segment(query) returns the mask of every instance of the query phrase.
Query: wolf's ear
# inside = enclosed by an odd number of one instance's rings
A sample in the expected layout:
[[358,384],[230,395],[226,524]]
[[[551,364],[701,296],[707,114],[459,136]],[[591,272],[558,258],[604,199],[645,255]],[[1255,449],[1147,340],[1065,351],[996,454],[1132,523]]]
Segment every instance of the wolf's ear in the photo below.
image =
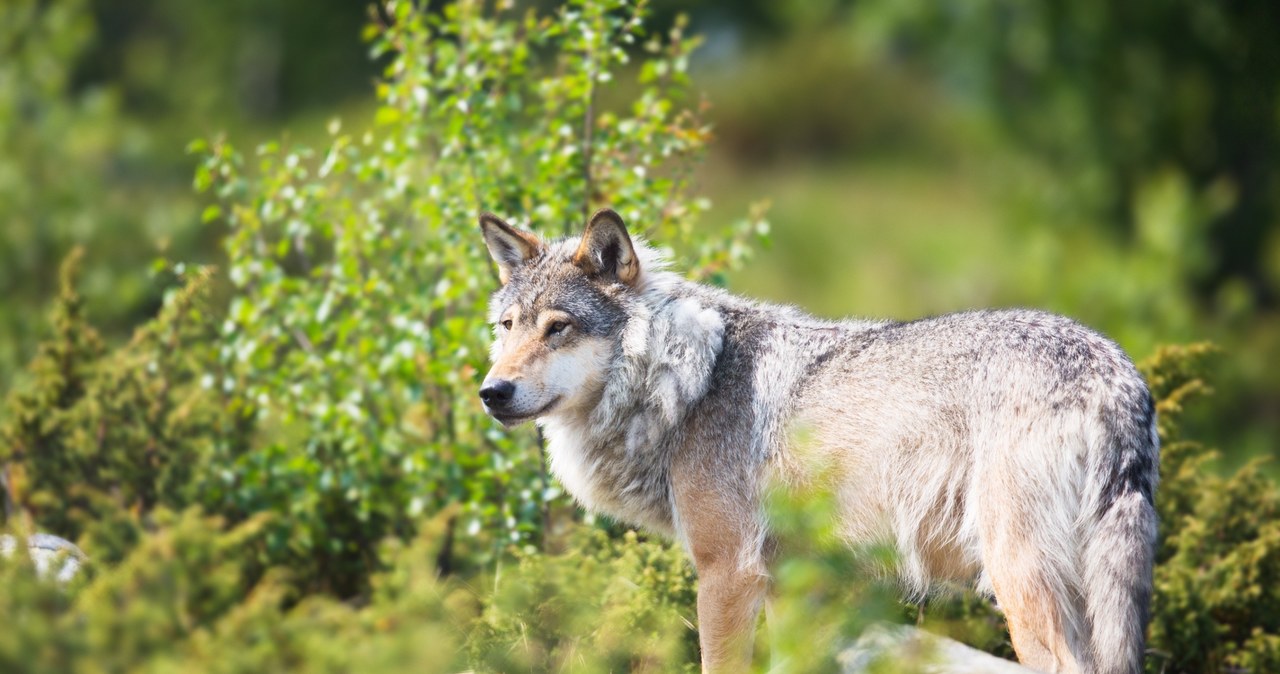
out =
[[573,258],[573,263],[589,274],[617,279],[623,283],[633,285],[638,278],[640,269],[633,245],[620,216],[611,209],[601,209],[592,216],[587,225],[581,242]]
[[543,243],[535,234],[516,229],[495,215],[486,212],[481,214],[479,221],[486,244],[494,261],[498,266],[500,281],[505,285],[510,278],[512,270],[538,254],[542,249]]

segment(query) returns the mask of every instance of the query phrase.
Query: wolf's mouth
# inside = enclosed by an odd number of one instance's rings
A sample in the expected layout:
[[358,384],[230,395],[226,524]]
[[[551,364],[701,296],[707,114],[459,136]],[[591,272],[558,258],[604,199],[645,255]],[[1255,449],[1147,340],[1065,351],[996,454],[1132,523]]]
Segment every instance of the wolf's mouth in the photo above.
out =
[[490,416],[497,420],[505,426],[510,427],[541,416],[548,412],[561,400],[561,396],[557,396],[541,408],[531,413],[519,414],[505,414],[493,411],[489,411]]

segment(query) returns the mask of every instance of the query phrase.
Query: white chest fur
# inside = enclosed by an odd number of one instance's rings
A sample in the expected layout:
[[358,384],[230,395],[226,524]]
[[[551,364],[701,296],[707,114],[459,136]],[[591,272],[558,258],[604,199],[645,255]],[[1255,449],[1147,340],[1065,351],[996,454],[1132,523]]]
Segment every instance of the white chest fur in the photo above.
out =
[[592,480],[592,475],[595,468],[584,440],[587,436],[587,429],[574,423],[552,418],[547,418],[539,421],[543,428],[546,440],[551,471],[569,493],[584,507],[594,511],[600,506]]

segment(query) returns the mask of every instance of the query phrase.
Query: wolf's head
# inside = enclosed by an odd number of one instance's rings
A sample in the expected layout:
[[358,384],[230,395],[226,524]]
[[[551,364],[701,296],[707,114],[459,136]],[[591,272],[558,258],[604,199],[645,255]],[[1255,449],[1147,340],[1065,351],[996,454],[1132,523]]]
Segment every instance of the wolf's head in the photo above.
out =
[[488,248],[498,268],[502,287],[491,297],[490,314],[495,336],[491,351],[492,367],[478,392],[488,413],[508,427],[531,419],[594,406],[601,396],[610,359],[626,321],[625,302],[641,282],[640,259],[619,215],[605,208],[592,216],[580,241],[544,242],[532,233],[518,230],[492,214],[483,214],[479,222]]

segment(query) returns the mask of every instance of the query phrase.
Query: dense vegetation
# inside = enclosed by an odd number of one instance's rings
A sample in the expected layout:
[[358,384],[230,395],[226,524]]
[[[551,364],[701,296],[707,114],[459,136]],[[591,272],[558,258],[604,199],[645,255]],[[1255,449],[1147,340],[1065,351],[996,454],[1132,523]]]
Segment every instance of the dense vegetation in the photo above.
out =
[[[332,119],[315,148],[285,138],[243,152],[221,135],[191,143],[206,230],[185,236],[219,238],[225,247],[216,270],[174,261],[155,266],[158,280],[170,286],[155,314],[123,341],[100,335],[82,291],[84,252],[66,258],[39,350],[0,412],[6,526],[14,532],[49,531],[77,541],[92,558],[85,574],[65,588],[40,580],[20,561],[0,567],[0,669],[7,671],[334,671],[695,670],[695,577],[681,550],[578,514],[548,475],[534,431],[500,432],[481,412],[473,393],[490,339],[482,307],[495,281],[473,223],[480,207],[532,219],[526,224],[552,236],[575,229],[593,206],[612,204],[699,280],[722,284],[769,230],[758,207],[722,232],[696,222],[709,206],[694,189],[695,167],[711,137],[705,106],[689,93],[689,54],[697,42],[679,21],[661,35],[646,28],[647,7],[616,0],[532,13],[462,1],[432,14],[400,1],[375,12],[367,36],[383,69],[370,128],[352,130]],[[1254,463],[1221,478],[1210,468],[1216,453],[1188,436],[1183,408],[1210,390],[1201,373],[1226,357],[1200,344],[1159,348],[1141,364],[1159,400],[1162,439],[1161,538],[1149,669],[1169,673],[1280,668],[1280,490]],[[774,623],[758,649],[787,672],[832,670],[834,649],[872,620],[913,620],[1003,655],[1010,654],[998,613],[974,597],[940,597],[924,607],[906,607],[834,543],[821,498],[774,504],[790,554],[778,567]],[[60,157],[60,136],[96,123],[114,129],[108,109],[67,102],[65,74],[86,29],[74,3],[16,2],[0,12],[27,32],[0,35],[21,59],[1,62],[0,113],[42,120],[41,134],[0,136],[6,156],[72,171],[67,189],[92,190],[94,165]],[[85,194],[48,194],[35,174],[12,189],[11,236],[77,237],[43,226],[118,213]],[[26,332],[35,324],[10,306],[5,315]]]

